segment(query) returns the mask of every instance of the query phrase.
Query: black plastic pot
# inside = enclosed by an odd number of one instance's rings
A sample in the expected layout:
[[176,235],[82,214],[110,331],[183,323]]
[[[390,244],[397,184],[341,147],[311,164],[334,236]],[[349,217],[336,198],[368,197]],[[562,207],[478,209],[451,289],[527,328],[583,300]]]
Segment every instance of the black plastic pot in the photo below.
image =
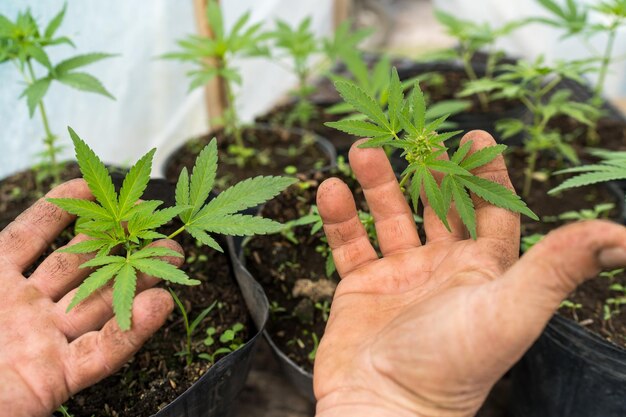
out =
[[[283,373],[300,394],[314,403],[316,402],[313,389],[313,375],[297,364],[284,353],[276,344],[267,330],[263,330],[263,336],[267,342]],[[235,248],[233,245],[233,251],[231,256],[236,262],[235,273],[238,274],[238,280],[251,280],[257,283],[245,266],[245,259],[242,247]]]
[[[168,405],[152,416],[154,417],[228,417],[240,392],[244,387],[252,362],[253,357],[261,338],[261,334],[268,320],[269,304],[262,287],[246,273],[242,272],[242,266],[232,255],[234,251],[234,244],[232,238],[224,237],[219,239],[222,246],[228,249],[225,253],[229,256],[233,278],[238,284],[251,317],[256,327],[257,331],[244,346],[222,358],[216,363],[196,382],[186,391]],[[174,204],[174,186],[164,179],[153,179],[150,183],[142,199],[155,199],[164,201],[165,206]],[[113,175],[114,182],[120,186],[123,178],[119,175]]]
[[512,396],[510,406],[511,417],[565,416],[570,417],[622,417],[626,415],[626,350],[610,343],[583,328],[573,321],[557,315],[550,322],[542,335],[512,371]]

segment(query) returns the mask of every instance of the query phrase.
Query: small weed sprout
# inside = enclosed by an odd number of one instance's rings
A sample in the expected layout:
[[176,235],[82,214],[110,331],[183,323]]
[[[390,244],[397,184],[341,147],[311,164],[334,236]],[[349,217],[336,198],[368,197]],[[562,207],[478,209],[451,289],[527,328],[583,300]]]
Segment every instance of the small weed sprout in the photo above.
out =
[[[489,23],[477,23],[470,20],[461,19],[437,9],[435,13],[436,18],[445,28],[448,34],[458,40],[459,44],[457,49],[448,51],[447,55],[452,58],[459,58],[463,64],[467,76],[470,81],[476,81],[480,78],[489,80],[493,78],[499,61],[504,57],[504,53],[496,49],[495,44],[501,38],[508,35],[528,23],[528,20],[513,21],[497,28],[492,27]],[[487,62],[484,76],[480,77],[476,72],[472,61],[476,53],[482,50],[487,53]],[[477,93],[483,111],[488,111],[491,98],[485,90]]]
[[[25,80],[26,86],[21,96],[26,99],[31,119],[37,110],[41,118],[45,134],[43,141],[44,149],[40,154],[41,160],[37,178],[38,182],[51,177],[54,184],[59,184],[62,168],[58,160],[59,154],[63,147],[58,144],[58,136],[53,133],[44,102],[44,98],[53,82],[57,82],[78,90],[99,94],[113,99],[112,95],[107,91],[100,81],[91,75],[78,70],[86,66],[114,56],[106,53],[92,53],[74,56],[53,65],[48,55],[48,49],[63,44],[74,47],[72,40],[64,36],[56,36],[65,16],[66,4],[62,9],[44,28],[40,26],[29,10],[19,13],[14,22],[0,13],[0,63],[12,63]],[[35,63],[45,71],[45,75],[37,75]]]
[[[78,217],[76,231],[84,234],[90,239],[59,250],[66,253],[97,253],[94,258],[82,264],[80,268],[94,268],[93,272],[82,283],[68,307],[68,311],[113,280],[113,308],[117,322],[123,331],[131,328],[131,314],[138,271],[176,284],[199,285],[199,281],[189,278],[185,272],[158,258],[166,256],[181,257],[179,253],[167,248],[149,246],[156,239],[173,238],[185,231],[202,244],[219,251],[223,250],[210,233],[243,236],[278,232],[284,227],[276,221],[237,213],[267,201],[295,182],[293,178],[275,177],[261,177],[245,180],[229,188],[207,203],[208,198],[214,184],[217,170],[217,143],[214,139],[200,152],[190,177],[186,168],[182,170],[176,186],[174,207],[160,209],[163,202],[154,200],[139,201],[149,182],[155,148],[141,158],[126,174],[120,190],[116,192],[112,179],[106,167],[81,138],[70,128],[70,135],[74,144],[77,159],[82,175],[95,198],[94,202],[80,199],[50,198],[50,202]],[[167,237],[157,230],[177,217],[183,225]]]
[[185,307],[175,292],[170,287],[169,291],[182,316],[186,332],[186,343],[185,350],[177,353],[178,356],[184,356],[188,367],[193,361],[192,336],[201,323],[206,317],[217,305],[217,301],[214,301],[210,306],[206,308],[190,323],[188,315]]
[[329,301],[327,300],[326,300],[322,302],[316,302],[314,305],[315,309],[319,310],[322,314],[322,319],[323,317],[324,322],[327,322],[330,314],[330,309],[331,305]]
[[607,321],[611,319],[614,316],[621,313],[622,306],[626,305],[626,287],[618,283],[614,283],[610,285],[609,289],[618,293],[615,297],[608,298],[605,302],[604,307],[604,320]]
[[550,129],[549,124],[555,117],[562,115],[568,116],[588,126],[592,126],[599,111],[591,105],[570,100],[571,94],[570,90],[559,90],[554,92],[555,87],[566,78],[582,82],[582,75],[588,68],[588,62],[561,62],[551,66],[544,63],[543,56],[532,62],[521,61],[513,65],[503,65],[503,73],[491,80],[483,79],[467,84],[461,95],[466,96],[481,92],[490,92],[494,98],[514,99],[521,101],[533,116],[532,124],[526,124],[520,119],[507,119],[497,122],[497,128],[504,140],[521,133],[525,134],[524,150],[528,156],[528,160],[522,196],[527,197],[530,192],[538,158],[544,152],[551,151],[564,158],[578,164],[578,157],[574,149],[559,131]]
[[312,362],[314,362],[317,354],[317,352],[319,345],[319,339],[316,333],[315,332],[311,332],[311,338],[313,343],[313,347],[311,351],[310,351],[308,355],[308,359]]
[[[235,323],[232,327],[224,331],[220,336],[218,340],[223,346],[216,349],[212,355],[205,353],[200,354],[199,357],[214,363],[217,356],[234,352],[243,346],[244,342],[240,336],[240,334],[246,327],[240,323]],[[204,345],[208,347],[214,346],[217,343],[215,338],[217,335],[217,328],[211,327],[206,330],[207,337],[204,340]]]
[[[461,132],[438,133],[437,129],[446,121],[447,115],[429,123],[426,122],[427,109],[424,97],[418,84],[415,85],[409,97],[405,97],[397,72],[394,68],[391,77],[387,110],[380,106],[375,99],[352,82],[339,82],[335,84],[343,99],[365,116],[366,120],[347,119],[337,122],[326,123],[326,125],[356,136],[372,138],[360,146],[364,148],[389,146],[400,149],[409,166],[402,174],[401,187],[407,186],[416,213],[420,199],[420,193],[423,188],[431,206],[444,225],[449,229],[447,215],[453,201],[472,238],[476,239],[476,228],[475,209],[469,191],[498,207],[521,213],[538,220],[537,216],[530,210],[522,200],[511,191],[501,185],[473,175],[470,171],[491,162],[507,148],[503,144],[485,148],[468,156],[472,142],[465,142],[449,160],[440,158],[448,151],[444,143]],[[438,183],[431,171],[436,171],[442,175],[442,182]]]
[[562,301],[559,308],[563,308],[568,309],[570,310],[575,320],[578,321],[577,311],[582,309],[582,304],[573,302],[569,300],[565,300],[563,301]]
[[264,42],[267,38],[267,34],[261,31],[261,23],[249,24],[250,16],[249,12],[242,15],[228,31],[225,27],[221,9],[216,0],[208,0],[206,12],[207,18],[213,34],[213,38],[191,35],[177,42],[181,51],[164,54],[163,58],[193,63],[198,68],[187,73],[191,80],[189,89],[192,90],[205,85],[216,77],[224,81],[224,93],[227,106],[222,120],[215,121],[224,125],[226,135],[233,135],[235,143],[228,152],[242,157],[251,157],[250,152],[246,152],[246,147],[243,139],[242,126],[237,109],[234,85],[242,83],[241,70],[232,64],[234,58],[258,57],[269,56],[269,50],[265,47]]

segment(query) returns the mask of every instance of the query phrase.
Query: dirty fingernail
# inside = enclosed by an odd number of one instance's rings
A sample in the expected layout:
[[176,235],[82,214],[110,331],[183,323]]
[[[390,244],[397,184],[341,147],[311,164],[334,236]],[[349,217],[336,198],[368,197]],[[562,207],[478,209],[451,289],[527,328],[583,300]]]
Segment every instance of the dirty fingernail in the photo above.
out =
[[626,267],[626,249],[619,247],[615,247],[617,248],[612,248],[601,251],[598,258],[603,268],[608,269],[615,269],[619,268]]

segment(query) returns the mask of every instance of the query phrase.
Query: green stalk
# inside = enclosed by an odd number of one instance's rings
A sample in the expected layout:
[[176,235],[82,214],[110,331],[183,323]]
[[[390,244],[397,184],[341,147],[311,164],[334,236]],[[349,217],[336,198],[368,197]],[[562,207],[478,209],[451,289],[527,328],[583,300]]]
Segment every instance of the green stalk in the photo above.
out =
[[172,233],[168,236],[167,235],[167,239],[172,239],[180,234],[184,231],[185,231],[186,225],[184,225]]
[[[227,103],[227,108],[224,115],[224,120],[227,131],[231,131],[234,136],[236,145],[240,148],[246,148],[243,141],[242,130],[239,124],[239,118],[237,114],[237,110],[235,104],[235,99],[231,80],[224,76],[220,76],[223,82],[225,90]],[[228,68],[228,63],[225,57],[218,60],[218,67],[220,71]]]
[[[51,168],[54,184],[60,184],[60,174],[56,156],[55,141],[55,137],[51,131],[45,107],[42,100],[38,103],[38,108],[41,116],[46,137],[45,136],[44,143],[48,148],[48,154],[50,158],[49,163]],[[30,79],[29,85],[33,84],[36,77],[30,60],[26,60],[29,73],[31,78]]]
[[[477,81],[478,77],[472,65],[471,60],[473,56],[473,52],[465,51],[462,56],[463,63],[466,73],[468,77],[471,81]],[[487,95],[484,93],[477,93],[480,102],[481,108],[484,112],[488,111],[488,105],[489,103]]]
[[617,25],[613,24],[611,29],[609,33],[609,37],[603,57],[601,66],[599,74],[599,78],[594,91],[594,102],[599,103],[601,98],[601,95],[604,90],[604,86],[610,65],[617,33]]
[[534,173],[538,156],[538,151],[534,150],[529,156],[528,163],[525,173],[525,178],[523,190],[523,194],[524,198],[527,198],[530,192],[532,185],[532,180],[533,180],[532,176]]

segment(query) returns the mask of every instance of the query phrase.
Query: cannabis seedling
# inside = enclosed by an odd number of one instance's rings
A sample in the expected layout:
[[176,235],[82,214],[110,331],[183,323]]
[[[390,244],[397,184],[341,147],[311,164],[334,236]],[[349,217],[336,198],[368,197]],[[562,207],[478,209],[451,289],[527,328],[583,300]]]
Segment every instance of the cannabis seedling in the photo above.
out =
[[[208,198],[214,184],[217,170],[217,143],[214,139],[200,152],[190,177],[186,168],[182,170],[176,186],[174,207],[159,209],[164,202],[155,200],[139,201],[149,182],[155,148],[141,158],[126,174],[119,193],[115,189],[112,179],[106,167],[81,138],[70,127],[69,131],[73,141],[80,170],[96,201],[51,197],[50,202],[78,217],[76,231],[85,234],[89,239],[61,250],[66,253],[96,253],[95,257],[80,266],[95,269],[80,286],[68,307],[69,311],[113,279],[113,309],[120,328],[127,331],[131,325],[131,315],[138,271],[176,284],[199,285],[199,281],[188,278],[187,273],[158,258],[165,256],[182,257],[179,253],[167,248],[148,246],[156,239],[173,238],[185,231],[200,242],[218,251],[223,250],[210,233],[245,236],[278,232],[284,226],[271,220],[236,213],[267,201],[295,182],[293,178],[261,177],[245,180],[229,188],[207,203]],[[168,236],[157,231],[178,216],[182,226]]]
[[272,39],[274,48],[280,54],[273,57],[277,63],[286,58],[291,59],[291,63],[287,68],[298,78],[298,87],[294,92],[297,102],[285,122],[289,126],[296,122],[305,126],[315,114],[315,106],[309,101],[309,96],[315,89],[307,83],[313,70],[312,59],[315,54],[321,52],[322,48],[311,28],[311,17],[303,19],[297,26],[292,27],[286,21],[276,20],[276,29],[268,35]]
[[[521,213],[538,220],[536,216],[516,194],[501,185],[473,175],[470,171],[491,162],[507,148],[503,145],[488,147],[469,155],[471,141],[463,144],[450,159],[441,159],[448,153],[444,143],[461,132],[438,133],[437,129],[446,121],[446,115],[430,123],[426,123],[427,108],[420,86],[416,84],[408,98],[405,97],[397,72],[394,68],[391,77],[387,111],[377,103],[375,99],[352,82],[339,82],[335,84],[343,99],[365,116],[367,120],[347,120],[328,123],[326,125],[357,136],[372,138],[359,147],[365,148],[389,146],[401,149],[402,155],[410,165],[402,174],[401,187],[407,185],[414,209],[418,211],[421,190],[423,189],[431,207],[445,226],[449,229],[447,215],[453,201],[461,218],[472,238],[476,239],[476,219],[474,205],[468,191],[498,207]],[[431,171],[437,171],[441,176],[441,183],[437,182]]]
[[[477,23],[473,21],[461,19],[438,9],[435,13],[436,18],[445,28],[448,34],[458,40],[459,44],[457,49],[448,51],[448,55],[453,58],[459,58],[463,64],[467,76],[470,81],[475,81],[480,78],[491,79],[495,72],[498,62],[504,57],[504,53],[494,48],[497,40],[509,34],[528,23],[528,19],[513,21],[497,28],[492,27],[489,23]],[[479,77],[474,68],[473,59],[479,50],[484,50],[487,54],[486,68],[483,77]],[[479,92],[478,97],[483,111],[487,111],[491,99],[486,92]]]
[[553,65],[546,64],[542,56],[532,62],[520,61],[515,64],[501,66],[504,72],[493,79],[482,79],[468,84],[460,96],[467,96],[481,92],[489,92],[496,99],[502,98],[517,100],[524,104],[533,117],[532,124],[527,124],[518,119],[506,119],[498,121],[496,125],[497,129],[505,140],[521,133],[525,133],[524,149],[528,157],[522,196],[529,196],[538,158],[543,153],[550,151],[575,163],[579,160],[574,149],[561,132],[550,127],[549,123],[561,115],[568,116],[588,126],[592,126],[599,112],[596,108],[588,104],[571,100],[571,92],[567,90],[553,91],[563,79],[571,79],[582,83],[582,76],[589,68],[589,63],[584,61],[570,62],[559,62]]
[[214,309],[218,301],[214,301],[210,306],[206,308],[190,323],[186,308],[174,291],[170,287],[169,291],[182,316],[186,332],[186,343],[185,350],[177,353],[178,356],[184,356],[188,367],[193,362],[192,337],[197,328],[210,312]]
[[[598,79],[594,88],[594,96],[591,103],[599,107],[602,102],[602,94],[610,67],[614,60],[614,49],[618,31],[626,25],[626,0],[602,0],[593,4],[587,4],[573,0],[568,0],[562,5],[554,0],[536,0],[551,16],[550,18],[536,18],[532,20],[563,30],[565,37],[580,36],[586,43],[590,38],[600,35],[605,35],[607,39],[603,52],[596,52],[594,48],[589,49],[595,53],[595,59],[599,64],[598,71]],[[590,12],[597,12],[601,18],[590,20]]]
[[[79,90],[100,94],[113,99],[112,95],[105,89],[100,81],[91,75],[77,70],[83,67],[113,56],[105,53],[92,53],[74,56],[53,65],[48,55],[48,50],[52,47],[63,44],[75,46],[67,36],[55,36],[65,17],[66,5],[44,28],[40,26],[29,10],[19,13],[14,22],[0,13],[0,63],[13,63],[24,79],[26,86],[21,96],[26,98],[31,119],[36,111],[40,114],[45,134],[43,141],[44,149],[40,154],[42,161],[37,181],[50,177],[55,184],[59,184],[62,168],[58,161],[58,155],[62,148],[57,142],[58,138],[52,131],[44,102],[44,98],[53,82],[57,82]],[[45,71],[45,75],[38,75],[34,64],[38,64]]]
[[[235,323],[232,327],[224,331],[219,337],[219,341],[223,346],[215,350],[212,355],[205,353],[200,354],[199,357],[203,359],[208,360],[211,362],[215,362],[215,358],[219,355],[226,354],[236,351],[244,345],[244,342],[239,335],[246,327],[240,323]],[[206,332],[207,336],[204,341],[204,345],[209,347],[216,344],[215,337],[218,331],[213,327],[209,327]]]
[[243,83],[240,69],[233,65],[232,60],[238,58],[268,56],[268,49],[262,44],[267,37],[261,30],[261,23],[249,25],[250,13],[246,13],[237,20],[229,31],[225,27],[221,9],[216,0],[208,0],[207,4],[206,15],[213,34],[213,38],[191,35],[177,42],[181,51],[164,54],[164,58],[193,63],[198,68],[187,73],[191,80],[189,89],[192,90],[205,85],[216,77],[223,81],[226,105],[223,120],[213,121],[224,125],[226,134],[233,135],[235,140],[235,148],[231,151],[240,153],[246,148],[243,140],[242,125],[237,111],[234,85]]

